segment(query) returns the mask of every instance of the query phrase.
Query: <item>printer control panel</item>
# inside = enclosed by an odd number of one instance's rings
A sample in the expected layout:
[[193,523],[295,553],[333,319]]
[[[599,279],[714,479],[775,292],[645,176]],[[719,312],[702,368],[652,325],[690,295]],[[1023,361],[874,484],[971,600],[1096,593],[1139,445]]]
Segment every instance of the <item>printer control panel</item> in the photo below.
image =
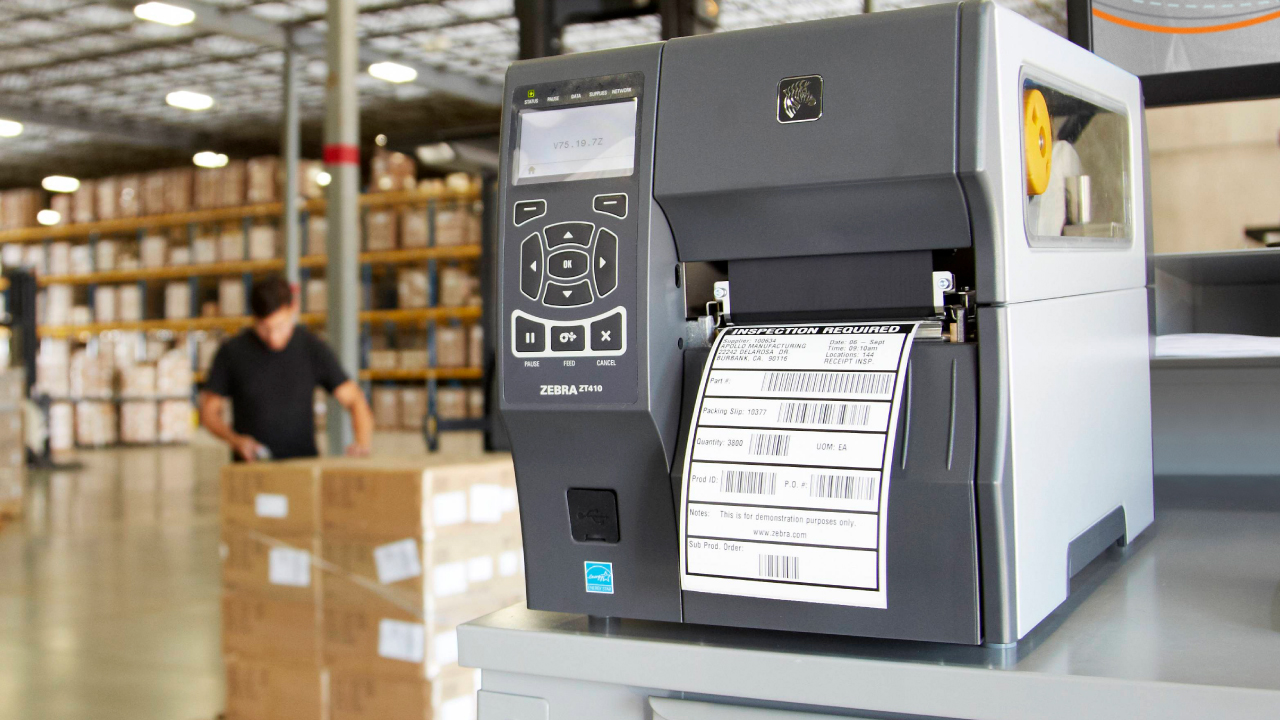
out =
[[503,188],[504,204],[502,278],[504,396],[508,402],[591,404],[635,402],[639,368],[635,350],[638,281],[639,195],[642,173],[648,183],[650,159],[640,157],[641,104],[644,76],[640,72],[514,87],[510,123],[506,136],[507,171]]

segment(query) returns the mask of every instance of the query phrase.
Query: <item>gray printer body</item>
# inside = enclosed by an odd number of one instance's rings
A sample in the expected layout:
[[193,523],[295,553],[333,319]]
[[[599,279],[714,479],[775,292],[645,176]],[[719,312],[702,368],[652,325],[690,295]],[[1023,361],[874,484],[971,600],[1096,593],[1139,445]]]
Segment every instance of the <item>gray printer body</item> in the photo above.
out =
[[[513,64],[506,77],[500,202],[500,408],[511,438],[519,496],[530,608],[601,616],[957,643],[1013,643],[1064,600],[1069,576],[1111,544],[1130,541],[1152,518],[1141,99],[1136,78],[990,3],[968,2],[706,36]],[[681,591],[678,520],[683,455],[697,387],[709,350],[700,340],[700,312],[721,324],[925,319],[943,328],[914,342],[895,446],[887,523],[887,608],[875,609]],[[1051,111],[1064,115],[1052,158],[1070,175],[1040,196],[1029,195],[1023,169],[1023,99],[1031,87],[1043,88]],[[1062,194],[1092,167],[1094,218],[1059,219]],[[584,566],[611,563],[611,593],[587,592]],[[711,294],[705,277],[725,273],[731,305],[690,303]],[[612,140],[633,120],[634,142],[629,161]],[[934,289],[939,271],[955,280],[941,305]]]

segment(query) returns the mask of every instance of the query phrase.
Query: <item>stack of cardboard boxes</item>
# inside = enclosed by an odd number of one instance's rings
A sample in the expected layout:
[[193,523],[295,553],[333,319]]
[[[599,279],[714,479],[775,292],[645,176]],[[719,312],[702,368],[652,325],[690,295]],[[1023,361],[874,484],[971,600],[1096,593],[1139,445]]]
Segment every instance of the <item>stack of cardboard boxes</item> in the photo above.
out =
[[25,372],[19,368],[0,369],[0,521],[21,515],[26,479],[25,470],[26,464],[23,400],[25,396]]
[[326,460],[228,466],[223,475],[224,647],[227,656],[228,720],[298,720],[324,717],[331,720],[474,719],[475,675],[457,665],[456,626],[523,599],[522,559],[513,471],[508,457],[451,464],[389,463],[384,460]]

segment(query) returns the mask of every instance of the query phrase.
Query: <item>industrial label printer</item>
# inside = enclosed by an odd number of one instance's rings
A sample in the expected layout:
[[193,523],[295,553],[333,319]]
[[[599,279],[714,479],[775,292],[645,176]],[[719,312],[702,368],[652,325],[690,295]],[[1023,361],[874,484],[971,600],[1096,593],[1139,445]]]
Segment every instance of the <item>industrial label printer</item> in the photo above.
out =
[[[965,2],[711,35],[513,64],[506,77],[500,202],[500,408],[512,442],[523,528],[529,608],[598,616],[968,644],[1017,642],[1067,597],[1070,577],[1109,546],[1130,541],[1153,521],[1142,95],[1137,78],[1013,13],[986,2]],[[914,324],[889,467],[883,608],[682,590],[680,509],[686,447],[711,342],[733,328],[875,321]]]

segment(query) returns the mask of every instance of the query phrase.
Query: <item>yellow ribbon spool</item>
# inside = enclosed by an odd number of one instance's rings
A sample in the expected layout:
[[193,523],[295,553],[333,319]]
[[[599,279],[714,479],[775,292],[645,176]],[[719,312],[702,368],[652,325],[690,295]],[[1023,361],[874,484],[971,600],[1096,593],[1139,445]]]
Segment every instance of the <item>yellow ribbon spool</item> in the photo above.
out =
[[1024,152],[1026,172],[1027,194],[1032,195],[1039,195],[1044,193],[1048,187],[1051,169],[1053,136],[1051,119],[1044,96],[1039,90],[1031,89],[1024,92]]

